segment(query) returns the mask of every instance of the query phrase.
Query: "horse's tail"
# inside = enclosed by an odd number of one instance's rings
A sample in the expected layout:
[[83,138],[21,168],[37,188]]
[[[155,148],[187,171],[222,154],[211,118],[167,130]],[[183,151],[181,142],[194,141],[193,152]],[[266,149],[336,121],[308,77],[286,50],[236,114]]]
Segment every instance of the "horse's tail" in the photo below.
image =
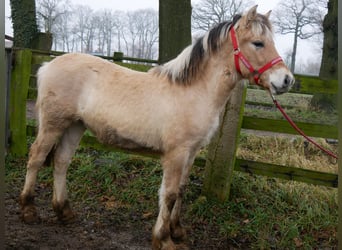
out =
[[[46,72],[48,69],[48,62],[44,62],[37,72],[37,94],[35,110],[36,108],[36,115],[38,124],[38,128],[39,130],[40,123],[41,101],[42,103],[41,96],[42,98],[41,90],[45,83],[44,79],[46,74]],[[53,162],[56,146],[55,144],[51,149],[46,158],[43,165],[46,166],[51,166]]]
[[49,64],[48,62],[44,62],[40,68],[38,69],[37,74],[37,103],[39,102],[39,96],[40,90],[44,84],[44,81],[43,80],[45,75],[48,68],[48,64]]

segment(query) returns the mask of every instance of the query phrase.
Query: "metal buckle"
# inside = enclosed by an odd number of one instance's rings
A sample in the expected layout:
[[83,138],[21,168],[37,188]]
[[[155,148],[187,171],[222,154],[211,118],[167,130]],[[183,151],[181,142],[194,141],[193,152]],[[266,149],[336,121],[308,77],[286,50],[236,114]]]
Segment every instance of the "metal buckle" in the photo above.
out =
[[236,55],[240,53],[240,48],[236,48],[235,50],[234,48],[234,54]]

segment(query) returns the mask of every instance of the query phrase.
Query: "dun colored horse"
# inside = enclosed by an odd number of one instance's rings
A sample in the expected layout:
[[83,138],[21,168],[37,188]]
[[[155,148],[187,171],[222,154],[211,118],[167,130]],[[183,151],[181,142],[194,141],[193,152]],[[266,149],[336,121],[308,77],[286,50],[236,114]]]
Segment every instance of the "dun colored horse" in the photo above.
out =
[[152,249],[175,249],[174,239],[182,239],[185,235],[185,231],[180,222],[181,201],[191,166],[199,149],[207,144],[218,126],[220,113],[224,107],[234,86],[242,79],[248,79],[252,83],[258,84],[274,94],[280,94],[288,91],[295,78],[280,58],[275,48],[269,16],[270,12],[265,15],[258,14],[256,5],[244,15],[237,15],[232,22],[223,22],[214,27],[194,43],[186,48],[178,57],[164,65],[158,66],[145,73],[130,70],[93,56],[82,54],[68,54],[58,57],[40,68],[38,74],[38,86],[37,109],[39,124],[38,134],[30,150],[25,183],[20,199],[21,209],[21,218],[28,223],[33,222],[39,219],[34,203],[34,189],[38,170],[44,163],[49,154],[53,153],[54,183],[52,206],[60,221],[69,222],[74,216],[67,197],[66,182],[66,171],[85,130],[89,129],[102,143],[132,150],[149,150],[160,154],[163,171],[162,182],[159,193],[159,214],[152,235]]

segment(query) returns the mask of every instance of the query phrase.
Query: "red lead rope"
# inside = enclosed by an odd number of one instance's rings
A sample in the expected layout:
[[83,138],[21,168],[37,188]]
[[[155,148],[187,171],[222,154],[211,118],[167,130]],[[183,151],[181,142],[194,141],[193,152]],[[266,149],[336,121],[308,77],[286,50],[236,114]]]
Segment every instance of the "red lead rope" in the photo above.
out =
[[271,96],[273,100],[273,101],[276,106],[283,115],[284,117],[295,130],[300,134],[307,140],[313,144],[321,150],[330,156],[336,159],[338,159],[338,158],[335,154],[328,150],[324,148],[306,135],[293,121],[286,113],[271,93]]

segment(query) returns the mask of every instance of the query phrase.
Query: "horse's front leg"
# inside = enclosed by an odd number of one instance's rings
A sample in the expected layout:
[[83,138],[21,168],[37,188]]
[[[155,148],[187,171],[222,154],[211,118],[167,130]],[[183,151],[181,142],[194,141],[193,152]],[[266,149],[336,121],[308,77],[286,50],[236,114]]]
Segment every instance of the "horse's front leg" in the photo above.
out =
[[158,249],[167,250],[171,250],[176,249],[171,236],[171,215],[174,207],[180,205],[177,201],[180,196],[180,192],[179,188],[182,177],[182,173],[184,168],[188,163],[189,155],[188,151],[183,148],[183,149],[174,150],[173,152],[166,154],[162,157],[163,177],[161,187],[159,193],[159,214],[155,225],[153,230],[152,241],[152,247],[154,250]]
[[180,217],[182,204],[183,195],[184,195],[189,176],[191,168],[193,164],[196,153],[192,153],[187,164],[183,169],[179,186],[179,193],[171,214],[170,229],[171,227],[171,235],[174,240],[182,241],[185,240],[186,236],[186,231],[182,226],[180,221]]

